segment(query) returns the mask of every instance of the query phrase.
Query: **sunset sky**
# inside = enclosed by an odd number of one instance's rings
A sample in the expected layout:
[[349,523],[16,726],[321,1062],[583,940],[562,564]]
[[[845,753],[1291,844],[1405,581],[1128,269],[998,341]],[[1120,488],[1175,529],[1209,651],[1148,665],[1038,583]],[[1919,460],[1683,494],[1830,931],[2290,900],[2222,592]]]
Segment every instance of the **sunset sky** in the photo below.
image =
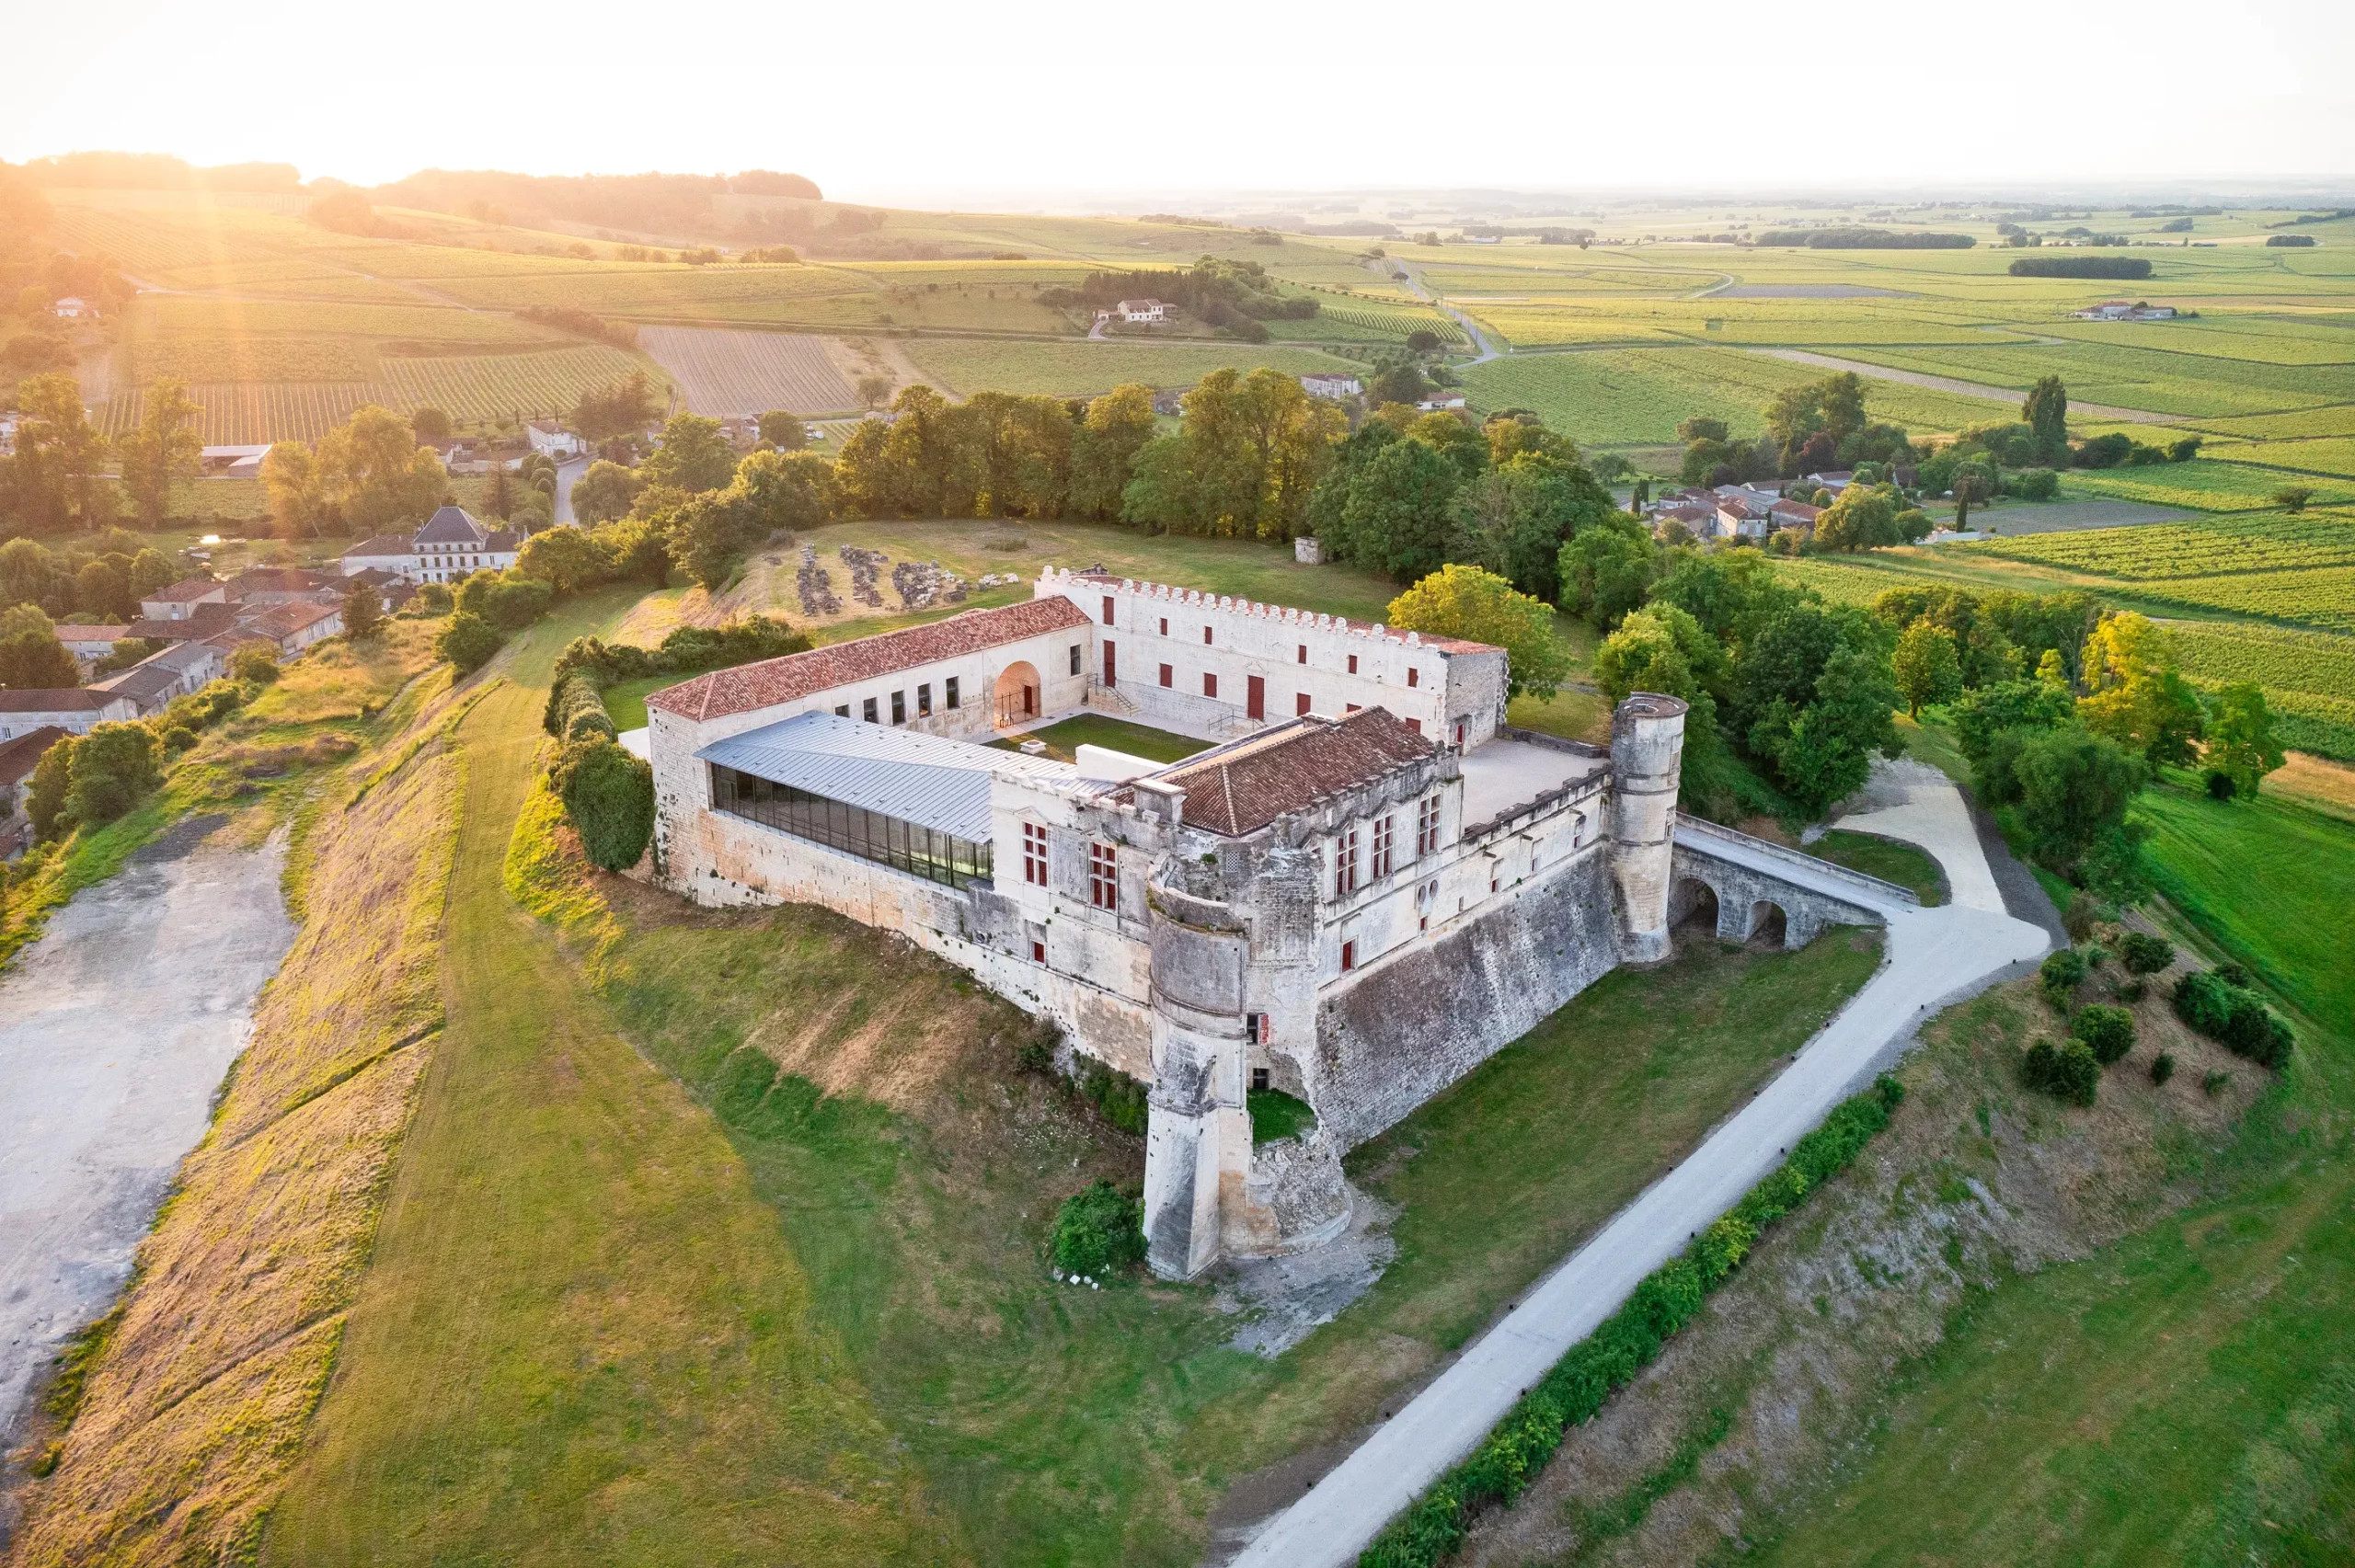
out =
[[1474,7],[1210,3],[1158,9],[1038,0],[1025,4],[783,6],[500,6],[428,0],[393,8],[122,0],[98,18],[81,7],[6,0],[9,88],[0,98],[0,157],[98,148],[173,152],[202,163],[268,158],[369,184],[433,165],[543,172],[790,168],[845,199],[915,200],[1121,190],[1437,184],[1514,188],[1950,186],[1982,182],[2355,176],[2355,6],[2338,0],[2109,6],[2004,0],[1961,8],[1839,1],[1809,6],[1568,4],[1508,0]]

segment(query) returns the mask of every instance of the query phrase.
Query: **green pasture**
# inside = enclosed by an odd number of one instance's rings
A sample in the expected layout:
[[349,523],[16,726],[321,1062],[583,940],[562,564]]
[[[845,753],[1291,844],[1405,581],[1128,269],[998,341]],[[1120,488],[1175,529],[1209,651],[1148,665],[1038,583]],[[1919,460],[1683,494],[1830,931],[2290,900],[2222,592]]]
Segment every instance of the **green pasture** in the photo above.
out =
[[2346,1161],[2355,1037],[2355,967],[2346,964],[2339,910],[2355,865],[2355,827],[2272,801],[2218,803],[2170,784],[2138,806],[2164,893],[2205,940],[2243,961],[2295,1012],[2301,1045],[2282,1080],[2253,1107],[2233,1141],[2203,1157],[2225,1190],[2089,1256],[1976,1288],[1948,1317],[1941,1343],[1900,1367],[1861,1446],[1786,1513],[1744,1521],[1750,1559],[1780,1564],[1871,1564],[1924,1561],[2338,1563],[2355,1554],[2355,1371],[2344,1356],[2355,1328],[2355,1182]]
[[959,395],[986,390],[1059,396],[1095,396],[1125,383],[1141,383],[1165,390],[1187,389],[1218,368],[1271,368],[1293,375],[1324,370],[1363,373],[1366,365],[1313,349],[1183,343],[1080,342],[1053,343],[926,338],[905,343],[906,353],[924,370]]

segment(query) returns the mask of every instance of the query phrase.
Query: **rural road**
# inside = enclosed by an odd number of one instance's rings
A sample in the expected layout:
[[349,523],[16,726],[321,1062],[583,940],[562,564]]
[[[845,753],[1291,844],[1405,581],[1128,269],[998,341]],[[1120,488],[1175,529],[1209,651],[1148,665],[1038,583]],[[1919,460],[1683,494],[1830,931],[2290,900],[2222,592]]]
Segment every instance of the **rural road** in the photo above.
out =
[[561,525],[573,525],[578,521],[572,510],[570,498],[573,486],[593,460],[584,456],[564,461],[558,464],[557,472],[557,487],[553,522]]
[[[1384,274],[1399,279],[1420,299],[1434,304],[1465,330],[1477,352],[1476,357],[1465,362],[1466,368],[1503,357],[1504,351],[1495,347],[1468,315],[1448,303],[1431,292],[1402,260],[1392,263],[1395,269]],[[1368,262],[1368,269],[1382,272],[1383,262]]]
[[[1931,1013],[2039,959],[2050,944],[2045,930],[1980,904],[1994,884],[1959,792],[1943,784],[1952,809],[1936,800],[1938,785],[1908,774],[1899,816],[1884,816],[1874,830],[1901,838],[1918,830],[1959,895],[1967,887],[1973,899],[1924,910],[1892,899],[1879,906],[1888,921],[1888,951],[1881,969],[1757,1096],[1517,1302],[1515,1309],[1291,1507],[1269,1521],[1232,1562],[1235,1568],[1337,1568],[1350,1562],[1396,1515],[1473,1448],[1570,1346],[1594,1331],[1649,1272],[1677,1254],[1694,1234],[1729,1209],[1837,1104],[1898,1057]],[[1792,866],[1784,857],[1711,836],[1704,841],[1708,852],[1788,877]],[[1826,876],[1825,890],[1854,901],[1858,885]]]
[[0,982],[0,1435],[14,1428],[29,1390],[53,1353],[112,1301],[184,1156],[206,1133],[213,1093],[247,1041],[258,992],[276,971],[295,933],[281,892],[285,835],[258,851],[200,843],[205,821],[187,822],[137,855],[112,879],[79,893]]
[[[2020,391],[1925,373],[1894,369],[1798,349],[1752,349],[1751,352],[1836,372],[1851,372],[1865,377],[2011,404],[2026,395]],[[2070,400],[2067,406],[2070,417],[2094,420],[2156,425],[2180,424],[2182,417]]]

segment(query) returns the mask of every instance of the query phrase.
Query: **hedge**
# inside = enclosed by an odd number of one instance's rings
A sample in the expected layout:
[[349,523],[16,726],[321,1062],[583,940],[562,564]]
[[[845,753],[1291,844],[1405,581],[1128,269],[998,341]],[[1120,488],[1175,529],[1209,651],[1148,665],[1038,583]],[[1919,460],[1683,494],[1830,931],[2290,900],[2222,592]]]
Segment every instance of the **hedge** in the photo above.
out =
[[2118,280],[2142,280],[2152,277],[2154,264],[2147,258],[2102,256],[2039,256],[2019,258],[2009,264],[2009,275],[2026,277]]
[[1814,1189],[1849,1167],[1871,1139],[1886,1127],[1903,1095],[1903,1087],[1884,1074],[1871,1089],[1838,1105],[1820,1127],[1800,1139],[1785,1163],[1700,1236],[1683,1255],[1648,1275],[1614,1315],[1568,1352],[1519,1402],[1474,1452],[1444,1475],[1360,1554],[1359,1568],[1428,1568],[1445,1560],[1462,1541],[1474,1512],[1485,1506],[1511,1505],[1552,1458],[1568,1427],[1591,1419],[1610,1396],[1657,1357],[1665,1341],[1698,1313],[1707,1296],[1733,1274],[1763,1230],[1796,1210]]
[[609,871],[623,871],[635,864],[645,852],[652,835],[655,814],[653,781],[649,766],[604,737],[568,745],[557,771],[559,793],[590,861]]
[[2188,974],[2177,983],[2173,999],[2175,1011],[2186,1024],[2220,1041],[2235,1053],[2276,1070],[2286,1063],[2295,1039],[2288,1024],[2250,990],[2234,982],[2244,972],[2232,966],[2214,970]]
[[561,741],[581,740],[594,735],[614,739],[617,734],[596,682],[585,674],[573,674],[552,685],[544,712],[544,729]]

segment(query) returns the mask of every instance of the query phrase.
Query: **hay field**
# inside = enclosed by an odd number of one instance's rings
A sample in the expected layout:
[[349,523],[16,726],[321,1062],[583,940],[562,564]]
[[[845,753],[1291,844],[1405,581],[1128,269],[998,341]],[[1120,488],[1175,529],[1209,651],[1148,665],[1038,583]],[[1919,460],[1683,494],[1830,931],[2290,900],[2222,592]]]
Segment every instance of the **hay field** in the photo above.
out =
[[857,396],[819,339],[808,336],[718,329],[650,326],[639,329],[639,345],[670,373],[691,412],[710,416],[751,416],[775,409],[809,414],[841,412],[857,406]]

